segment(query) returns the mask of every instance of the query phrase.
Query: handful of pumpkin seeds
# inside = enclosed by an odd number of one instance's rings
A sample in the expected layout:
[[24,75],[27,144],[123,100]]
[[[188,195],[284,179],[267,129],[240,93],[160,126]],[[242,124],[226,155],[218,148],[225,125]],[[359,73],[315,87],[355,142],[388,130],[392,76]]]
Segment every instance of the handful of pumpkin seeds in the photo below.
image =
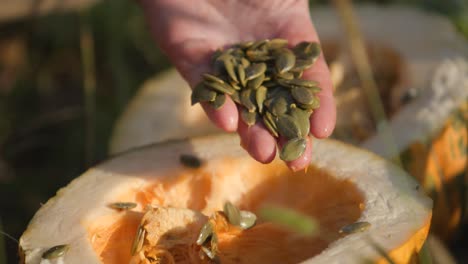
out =
[[308,80],[301,79],[303,72],[314,64],[321,52],[320,44],[313,42],[302,42],[291,48],[287,47],[288,41],[284,39],[269,39],[239,43],[225,50],[217,50],[212,57],[212,66],[213,72],[203,74],[203,80],[194,87],[191,98],[192,105],[202,102],[207,102],[215,109],[219,109],[225,102],[226,96],[230,96],[239,107],[241,119],[249,126],[261,121],[275,138],[282,137],[288,139],[280,151],[280,158],[285,161],[291,161],[297,159],[304,153],[306,146],[306,138],[309,133],[310,127],[309,118],[315,108],[320,106],[319,98],[315,95],[321,90],[316,82]]

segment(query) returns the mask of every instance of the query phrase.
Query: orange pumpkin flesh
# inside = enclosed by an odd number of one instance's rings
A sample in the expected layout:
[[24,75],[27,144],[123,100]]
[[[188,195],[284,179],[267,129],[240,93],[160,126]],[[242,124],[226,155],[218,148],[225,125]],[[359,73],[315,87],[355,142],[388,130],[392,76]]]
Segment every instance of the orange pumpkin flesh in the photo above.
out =
[[[324,171],[311,166],[307,172],[292,173],[280,161],[268,166],[258,164],[249,170],[256,179],[251,184],[257,182],[257,186],[243,196],[236,204],[241,208],[255,212],[259,210],[263,204],[269,203],[295,209],[318,220],[322,229],[327,230],[327,237],[300,238],[290,241],[286,237],[297,237],[297,235],[274,225],[268,223],[260,224],[249,230],[243,231],[237,229],[219,236],[219,247],[221,254],[226,251],[247,251],[252,254],[234,254],[240,262],[221,261],[224,263],[269,263],[278,257],[288,263],[296,263],[309,258],[325,249],[329,244],[340,237],[339,229],[358,220],[363,209],[364,196],[349,180],[338,180],[330,176]],[[200,169],[156,179],[138,192],[123,195],[122,198],[133,196],[143,209],[147,204],[156,205],[172,205],[178,207],[183,206],[193,210],[202,211],[208,215],[221,208],[207,208],[204,202],[210,194],[211,188],[215,190],[221,187],[217,185],[232,181],[227,177],[234,177],[228,174],[220,174],[216,182],[210,182],[211,175]],[[118,248],[131,248],[132,240],[124,238],[133,237],[144,214],[131,211],[124,211],[121,218],[110,227],[108,216],[93,220],[93,224],[88,227],[88,236],[96,253],[100,255],[103,263],[112,263],[116,260],[123,260],[126,264],[130,259],[130,251]],[[229,171],[242,165],[245,161],[228,159],[221,161],[219,171]],[[181,204],[180,197],[186,195],[189,199],[186,204]],[[162,196],[157,194],[174,192],[175,196]],[[193,234],[197,235],[202,225],[198,225],[198,230],[192,230]],[[305,197],[304,193],[311,193]]]
[[[219,256],[224,263],[275,263],[277,259],[284,263],[355,263],[364,259],[378,261],[383,258],[369,242],[373,241],[398,263],[407,263],[412,255],[407,252],[418,251],[426,238],[431,217],[431,201],[417,188],[418,184],[397,167],[370,153],[333,141],[314,141],[314,154],[312,163],[306,172],[291,173],[280,159],[266,165],[255,162],[240,146],[236,136],[219,136],[164,143],[156,146],[137,150],[112,159],[90,170],[59,192],[38,211],[20,240],[20,248],[26,263],[38,263],[43,252],[54,245],[67,244],[71,247],[62,259],[66,263],[146,263],[134,259],[142,254],[147,257],[157,256],[169,261],[173,258],[178,263],[193,263],[192,257],[197,256],[200,263],[207,260],[200,259],[199,248],[193,242],[204,220],[223,207],[224,202],[231,201],[241,209],[256,212],[264,205],[269,204],[292,208],[316,219],[320,225],[319,235],[312,237],[304,237],[262,219],[253,228],[243,231],[236,228],[223,229],[223,225],[217,226]],[[137,228],[141,223],[149,229],[142,250],[132,258],[130,252]],[[347,235],[339,234],[339,228],[357,221],[368,221],[372,226],[364,232]],[[180,154],[193,154],[206,161],[200,169],[185,168],[179,164]],[[108,204],[119,201],[134,202],[139,206],[129,211],[118,211],[110,208]],[[173,212],[171,216],[152,216],[148,205],[163,212]],[[167,245],[178,240],[177,247],[158,248],[153,245]],[[203,220],[189,222],[185,216],[191,214]],[[171,235],[172,230],[185,229],[184,235]]]

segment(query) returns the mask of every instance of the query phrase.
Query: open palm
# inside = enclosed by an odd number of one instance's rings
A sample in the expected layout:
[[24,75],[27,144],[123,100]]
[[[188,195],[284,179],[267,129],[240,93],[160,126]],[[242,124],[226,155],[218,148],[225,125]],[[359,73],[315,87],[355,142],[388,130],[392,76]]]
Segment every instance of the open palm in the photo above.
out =
[[[308,2],[304,0],[204,0],[140,0],[146,13],[153,36],[175,66],[192,87],[201,80],[201,74],[210,71],[209,64],[210,55],[216,50],[243,41],[277,38],[288,39],[291,46],[303,41],[318,41],[317,35],[309,16]],[[269,163],[276,155],[276,139],[260,124],[248,127],[239,119],[237,107],[233,101],[229,99],[220,109],[215,110],[206,105],[202,105],[210,119],[218,126],[228,132],[238,131],[243,147],[257,160],[264,163]],[[321,101],[321,107],[314,112],[311,117],[311,133],[316,137],[320,138],[329,137],[335,125],[335,109],[329,72],[322,55],[314,66],[304,74],[303,78],[312,79],[319,82],[323,90],[318,95]],[[296,171],[307,166],[311,157],[311,143],[309,138],[307,149],[303,156],[287,164]]]

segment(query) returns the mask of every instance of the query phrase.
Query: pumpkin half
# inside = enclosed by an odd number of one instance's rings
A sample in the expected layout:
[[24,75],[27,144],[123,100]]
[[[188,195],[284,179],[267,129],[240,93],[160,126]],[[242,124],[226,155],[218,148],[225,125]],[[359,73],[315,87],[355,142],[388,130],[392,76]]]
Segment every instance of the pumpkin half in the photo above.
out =
[[[90,263],[151,263],[150,260],[160,259],[160,263],[209,263],[208,259],[200,257],[200,248],[195,242],[202,226],[213,214],[220,211],[227,200],[241,209],[257,213],[267,204],[296,210],[318,222],[319,228],[316,236],[306,236],[259,217],[255,226],[246,230],[220,224],[215,227],[218,237],[218,255],[222,263],[307,263],[358,263],[365,260],[382,261],[389,256],[397,263],[408,263],[413,252],[418,252],[426,238],[430,225],[432,201],[423,193],[417,182],[396,166],[369,152],[332,140],[316,140],[313,144],[314,153],[312,162],[306,171],[292,173],[279,158],[269,164],[261,164],[252,159],[240,146],[238,138],[233,135],[219,135],[176,141],[171,141],[137,149],[115,157],[89,170],[62,189],[39,210],[20,239],[20,253],[24,263]],[[50,261],[41,259],[43,253],[54,246],[68,244],[68,250],[61,256]],[[345,235],[340,232],[341,228],[359,221],[371,223],[366,231]],[[147,229],[140,251],[132,256],[131,247],[140,225]],[[181,164],[180,158],[184,154],[194,155],[202,160],[201,168],[190,168]],[[130,210],[115,210],[108,205],[116,202],[133,202],[138,205]]]

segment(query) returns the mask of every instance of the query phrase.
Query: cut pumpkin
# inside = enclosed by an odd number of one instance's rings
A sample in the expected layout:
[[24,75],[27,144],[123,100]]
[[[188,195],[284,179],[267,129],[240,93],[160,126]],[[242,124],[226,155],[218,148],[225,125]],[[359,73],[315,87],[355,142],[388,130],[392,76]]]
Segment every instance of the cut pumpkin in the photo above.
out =
[[[245,230],[227,225],[223,219],[217,219],[218,249],[217,254],[223,263],[358,263],[365,260],[384,263],[384,257],[391,257],[397,263],[408,263],[413,252],[419,251],[427,236],[430,224],[432,202],[421,190],[417,182],[396,166],[369,152],[332,140],[316,140],[313,145],[314,153],[312,162],[306,171],[292,173],[279,158],[267,165],[256,162],[240,147],[238,137],[231,135],[219,135],[186,140],[168,142],[142,148],[117,156],[91,169],[62,189],[39,210],[20,239],[20,253],[24,263],[59,263],[40,260],[44,252],[57,245],[69,245],[66,253],[54,260],[63,263],[148,263],[158,258],[162,263],[211,263],[200,254],[200,247],[195,242],[202,226],[213,215],[222,210],[225,202],[230,201],[241,209],[256,213],[266,205],[280,206],[296,210],[320,223],[317,236],[304,236],[277,224],[259,218],[255,226]],[[339,229],[359,221],[371,223],[366,231],[344,235]],[[202,160],[201,168],[189,168],[179,163],[182,154],[194,155]],[[108,206],[116,202],[132,202],[138,204],[134,209],[118,211]],[[140,225],[145,229],[144,239],[132,256],[132,245]],[[376,249],[376,245],[384,250],[385,256]]]

